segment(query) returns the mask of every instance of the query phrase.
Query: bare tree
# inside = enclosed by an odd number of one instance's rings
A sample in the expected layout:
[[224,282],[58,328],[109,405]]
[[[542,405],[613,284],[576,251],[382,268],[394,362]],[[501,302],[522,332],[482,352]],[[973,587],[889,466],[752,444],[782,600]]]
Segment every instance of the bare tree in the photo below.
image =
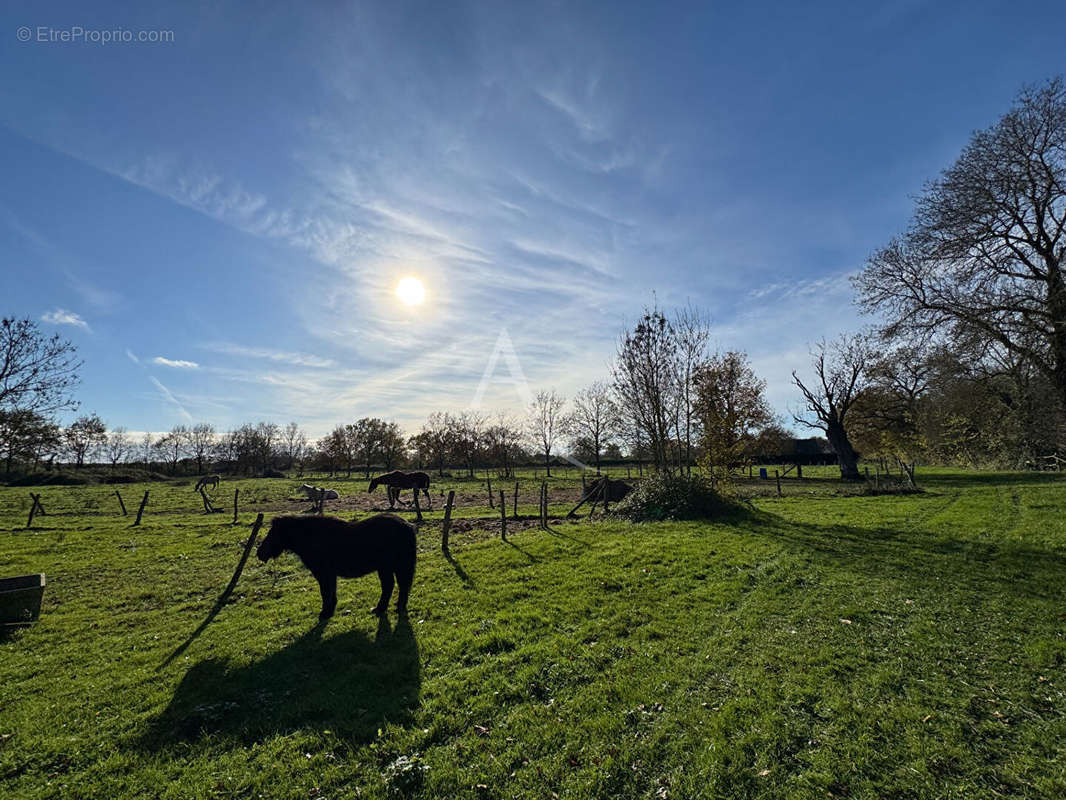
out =
[[413,446],[427,462],[435,465],[439,476],[443,477],[445,463],[453,448],[452,433],[454,427],[448,414],[441,412],[435,412],[430,414],[420,431],[413,439]]
[[547,476],[550,477],[551,455],[554,445],[564,430],[564,419],[562,411],[566,399],[552,390],[538,392],[530,406],[528,413],[528,433],[536,449],[544,455]]
[[1066,83],[1058,77],[1042,86],[1023,88],[1012,109],[990,128],[975,133],[957,161],[926,188],[917,205],[911,230],[874,255],[856,280],[862,304],[869,310],[888,316],[884,334],[927,337],[942,330],[952,338],[975,335],[1032,363],[1056,386],[1061,401],[1066,402],[1066,132]]
[[868,352],[861,338],[857,336],[850,338],[842,337],[832,343],[820,342],[812,356],[817,383],[808,388],[793,370],[792,379],[805,398],[807,414],[793,416],[796,423],[823,431],[838,458],[842,480],[856,480],[860,478],[857,465],[858,455],[852,446],[848,436],[849,414],[865,390],[867,378]]
[[73,421],[63,432],[64,440],[73,457],[77,468],[82,467],[87,457],[91,456],[95,450],[107,441],[107,432],[106,425],[96,413],[82,416]]
[[142,451],[145,470],[149,470],[151,461],[151,452],[154,445],[154,439],[151,432],[145,432],[142,438],[140,447]]
[[189,450],[197,465],[197,474],[203,474],[205,461],[212,451],[216,438],[216,432],[214,426],[209,423],[202,422],[192,427],[188,432],[188,442]]
[[670,456],[671,434],[676,418],[676,372],[677,342],[673,326],[658,308],[646,309],[634,329],[623,334],[618,344],[617,355],[612,373],[612,384],[624,424],[629,428],[626,438],[632,443],[647,448],[658,471],[670,471],[672,462]]
[[46,417],[58,411],[77,407],[71,394],[79,382],[77,371],[83,364],[76,356],[76,348],[57,334],[46,338],[32,320],[5,318],[0,321],[0,411],[31,411]]
[[676,339],[675,370],[676,393],[675,430],[678,448],[678,462],[679,470],[690,473],[693,460],[693,440],[699,420],[696,408],[695,376],[706,358],[710,332],[709,320],[706,314],[690,304],[675,312],[672,323]]
[[479,457],[483,447],[486,421],[483,415],[475,411],[467,410],[456,416],[447,417],[450,423],[449,436],[453,448],[453,452],[459,463],[464,464],[469,477],[474,477]]
[[126,428],[121,426],[113,429],[108,436],[105,448],[105,452],[108,459],[113,468],[128,456],[131,450],[131,441]]
[[618,409],[613,399],[610,386],[605,381],[596,381],[576,394],[574,398],[574,409],[569,418],[568,430],[574,439],[586,442],[594,458],[597,474],[600,474],[602,450],[615,436],[619,426]]
[[173,427],[169,433],[165,434],[157,440],[154,446],[169,464],[171,474],[176,474],[178,463],[188,454],[189,438],[190,433],[188,427],[184,425],[178,425]]
[[380,437],[378,445],[384,468],[388,472],[398,466],[401,461],[405,460],[406,440],[399,425],[395,421],[384,423],[380,431]]
[[306,435],[295,421],[286,425],[282,433],[283,448],[286,459],[286,469],[291,469],[302,457],[307,447],[308,440]]

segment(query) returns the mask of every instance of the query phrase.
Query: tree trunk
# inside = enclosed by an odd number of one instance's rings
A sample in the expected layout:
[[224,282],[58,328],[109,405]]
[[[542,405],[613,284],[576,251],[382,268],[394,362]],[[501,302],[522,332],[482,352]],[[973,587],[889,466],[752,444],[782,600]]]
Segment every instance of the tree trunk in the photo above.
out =
[[837,455],[842,480],[856,481],[861,479],[857,464],[858,456],[851,445],[844,427],[837,422],[828,424],[827,437],[834,451]]

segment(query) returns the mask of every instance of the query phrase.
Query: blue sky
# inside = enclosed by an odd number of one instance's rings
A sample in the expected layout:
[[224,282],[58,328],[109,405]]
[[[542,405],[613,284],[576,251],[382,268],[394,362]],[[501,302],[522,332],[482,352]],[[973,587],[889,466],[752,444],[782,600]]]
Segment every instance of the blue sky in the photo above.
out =
[[[809,343],[865,324],[852,305],[848,279],[872,251],[905,226],[920,186],[956,157],[973,130],[995,122],[1021,86],[1065,72],[1063,4],[904,2],[876,4],[408,3],[233,4],[121,4],[6,3],[0,14],[0,290],[2,313],[32,317],[72,338],[85,360],[81,408],[138,432],[207,419],[222,428],[252,420],[300,421],[315,435],[364,415],[385,416],[413,430],[428,412],[468,406],[501,330],[506,329],[532,389],[555,387],[567,395],[606,373],[618,331],[655,295],[666,308],[690,301],[710,311],[718,347],[748,351],[779,412],[797,404],[788,373],[807,364]],[[86,30],[173,31],[169,44],[38,41],[76,25]],[[429,302],[413,309],[399,305],[391,290],[405,274],[424,280]],[[514,386],[501,379],[483,397],[488,407],[518,408]],[[31,42],[18,41],[19,26],[31,28]]]

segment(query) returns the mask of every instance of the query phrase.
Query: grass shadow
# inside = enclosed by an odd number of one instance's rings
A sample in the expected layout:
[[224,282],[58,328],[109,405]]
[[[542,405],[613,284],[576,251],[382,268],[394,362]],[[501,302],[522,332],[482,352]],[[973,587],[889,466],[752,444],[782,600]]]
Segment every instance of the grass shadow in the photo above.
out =
[[589,542],[569,534],[561,531],[549,524],[545,529],[549,534],[575,542],[587,547],[589,546]]
[[470,587],[474,587],[474,582],[458,561],[452,554],[450,550],[444,551],[444,557],[451,566],[461,580]]
[[876,578],[890,578],[918,590],[938,591],[938,587],[949,586],[977,593],[985,593],[992,588],[1021,599],[1052,599],[1066,597],[1066,552],[1004,541],[971,539],[956,535],[946,536],[913,527],[861,527],[845,525],[821,525],[794,522],[763,511],[745,527],[746,531],[803,552],[815,559],[837,568],[849,569]]
[[523,555],[532,563],[536,563],[541,560],[523,548],[516,544],[508,538],[502,538],[503,542],[510,546]]
[[135,745],[141,749],[161,751],[181,742],[194,742],[206,737],[228,737],[246,744],[306,728],[327,729],[354,743],[372,742],[383,723],[407,724],[420,701],[420,654],[413,630],[406,616],[401,616],[393,630],[386,616],[382,616],[374,639],[362,631],[348,631],[323,639],[327,623],[321,622],[286,648],[252,664],[235,666],[222,659],[206,659],[192,666],[181,679],[167,707],[153,720]]

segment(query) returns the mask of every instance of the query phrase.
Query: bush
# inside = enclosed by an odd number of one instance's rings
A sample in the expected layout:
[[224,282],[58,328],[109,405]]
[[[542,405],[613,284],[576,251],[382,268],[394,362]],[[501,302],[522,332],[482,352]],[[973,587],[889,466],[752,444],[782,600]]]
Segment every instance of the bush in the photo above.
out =
[[14,487],[37,486],[68,486],[87,485],[93,482],[92,475],[78,475],[62,472],[50,472],[48,473],[34,473],[20,476],[9,481],[8,485]]
[[631,493],[612,510],[615,515],[637,522],[671,520],[716,519],[740,515],[747,512],[747,508],[741,502],[718,491],[707,477],[658,475],[641,480]]

